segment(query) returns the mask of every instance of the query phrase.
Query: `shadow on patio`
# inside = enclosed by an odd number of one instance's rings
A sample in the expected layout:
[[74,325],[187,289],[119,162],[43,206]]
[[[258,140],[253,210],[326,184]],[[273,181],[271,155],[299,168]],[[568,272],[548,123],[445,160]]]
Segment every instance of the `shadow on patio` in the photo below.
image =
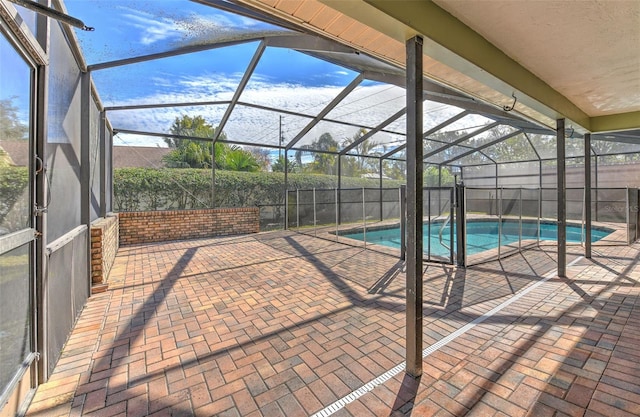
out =
[[[397,258],[316,238],[281,231],[241,237],[175,242],[122,248],[111,276],[109,292],[90,299],[49,382],[41,386],[27,415],[153,415],[288,416],[317,414],[335,402],[342,404],[341,415],[430,415],[444,409],[453,416],[490,409],[492,414],[523,415],[536,404],[542,410],[557,392],[548,390],[558,377],[558,363],[570,358],[576,342],[584,334],[585,311],[594,311],[594,323],[604,314],[617,315],[617,311],[602,310],[599,300],[622,287],[605,255],[593,262],[581,260],[569,270],[577,276],[567,280],[551,279],[512,303],[505,302],[556,268],[552,254],[538,249],[466,270],[429,263],[425,270],[425,346],[435,345],[456,331],[465,330],[425,357],[423,378],[416,382],[399,371],[364,392],[361,388],[404,362],[404,272]],[[576,278],[606,280],[608,293],[591,295],[592,289]],[[630,297],[624,306],[635,300],[638,287],[634,281],[625,283]],[[636,248],[623,248],[631,254],[622,263],[636,258]],[[495,315],[485,314],[504,304]]]

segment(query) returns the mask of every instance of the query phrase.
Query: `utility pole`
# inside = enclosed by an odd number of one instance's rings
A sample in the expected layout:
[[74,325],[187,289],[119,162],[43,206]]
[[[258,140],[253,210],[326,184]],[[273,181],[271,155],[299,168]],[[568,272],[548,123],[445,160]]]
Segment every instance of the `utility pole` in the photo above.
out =
[[282,126],[282,115],[280,115],[279,118],[279,161],[282,157],[282,145],[283,141]]

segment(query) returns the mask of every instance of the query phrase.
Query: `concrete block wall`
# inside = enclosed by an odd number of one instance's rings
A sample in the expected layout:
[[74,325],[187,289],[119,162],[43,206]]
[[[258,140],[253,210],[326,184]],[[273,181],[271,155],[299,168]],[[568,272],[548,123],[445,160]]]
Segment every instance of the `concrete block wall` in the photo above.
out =
[[108,286],[107,281],[109,272],[114,262],[119,246],[119,226],[118,215],[112,214],[104,218],[99,218],[91,224],[91,270],[92,294],[106,291]]
[[132,212],[119,212],[119,219],[120,245],[126,245],[177,240],[255,233],[259,232],[259,210],[256,206],[248,208],[231,208],[166,211]]

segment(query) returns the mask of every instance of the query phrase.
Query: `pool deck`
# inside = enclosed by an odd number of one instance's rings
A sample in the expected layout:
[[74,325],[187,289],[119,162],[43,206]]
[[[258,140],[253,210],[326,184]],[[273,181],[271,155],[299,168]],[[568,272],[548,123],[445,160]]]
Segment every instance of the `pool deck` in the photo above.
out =
[[569,246],[567,278],[556,277],[555,246],[546,245],[465,269],[443,264],[424,264],[423,375],[418,379],[407,376],[402,369],[405,352],[405,276],[402,263],[394,256],[312,236],[280,231],[244,236],[121,247],[109,278],[109,291],[90,297],[49,381],[40,386],[27,416],[330,416],[548,416],[623,417],[640,415],[640,244],[594,247],[592,260],[583,258],[581,246]]

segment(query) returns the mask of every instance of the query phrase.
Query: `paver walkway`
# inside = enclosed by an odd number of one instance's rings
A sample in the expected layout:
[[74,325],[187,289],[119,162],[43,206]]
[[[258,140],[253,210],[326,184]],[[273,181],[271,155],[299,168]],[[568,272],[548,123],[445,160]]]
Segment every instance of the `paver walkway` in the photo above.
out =
[[311,416],[512,416],[640,416],[640,309],[638,305],[640,245],[595,248],[593,260],[581,259],[579,247],[569,247],[568,278],[555,278],[555,247],[544,247],[464,270],[445,265],[428,264],[425,269],[423,374],[418,380],[406,376],[401,367],[405,355],[404,276],[401,263],[392,256],[285,231],[246,236],[121,247],[109,280],[109,291],[90,298],[49,381],[39,388],[27,416]]

